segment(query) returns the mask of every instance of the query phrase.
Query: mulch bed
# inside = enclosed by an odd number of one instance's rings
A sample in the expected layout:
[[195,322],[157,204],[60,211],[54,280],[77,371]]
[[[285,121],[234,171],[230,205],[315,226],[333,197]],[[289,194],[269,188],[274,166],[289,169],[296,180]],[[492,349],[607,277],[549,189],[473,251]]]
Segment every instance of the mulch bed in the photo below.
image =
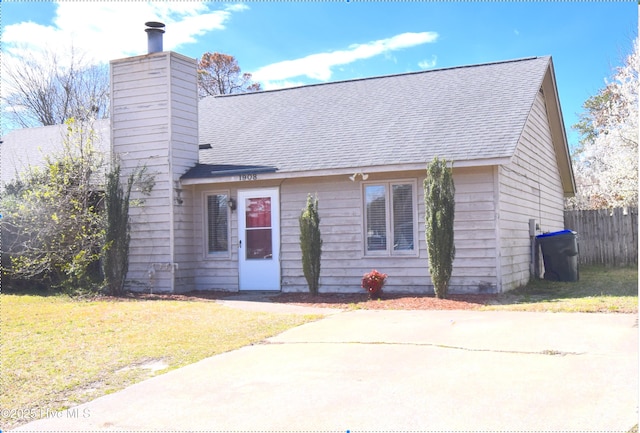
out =
[[335,294],[324,294],[312,295],[308,293],[282,293],[270,298],[275,302],[308,306],[346,309],[350,308],[396,310],[468,310],[477,309],[484,305],[495,303],[496,295],[450,295],[448,299],[438,299],[431,295],[395,294],[383,294],[381,299],[370,299],[366,293]]
[[[309,293],[278,293],[271,295],[264,295],[265,300],[278,303],[306,306],[343,309],[370,309],[393,310],[471,310],[497,303],[497,295],[484,294],[480,295],[450,295],[448,299],[438,299],[431,295],[399,294],[383,294],[381,299],[370,299],[367,293],[322,293],[314,296]],[[201,301],[214,301],[237,296],[243,294],[238,292],[214,291],[195,291],[182,294],[161,294],[129,293],[122,297],[101,297],[101,299],[107,299],[115,301],[154,300]]]

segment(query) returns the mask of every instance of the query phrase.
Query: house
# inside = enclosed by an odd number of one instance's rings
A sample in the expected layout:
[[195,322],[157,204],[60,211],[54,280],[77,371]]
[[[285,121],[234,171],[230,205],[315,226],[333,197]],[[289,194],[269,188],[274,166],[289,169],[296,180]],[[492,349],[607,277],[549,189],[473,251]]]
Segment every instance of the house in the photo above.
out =
[[[4,186],[30,167],[41,166],[45,164],[45,157],[63,153],[63,142],[67,139],[67,125],[52,125],[14,130],[3,136],[0,142],[0,154],[1,158],[0,173],[0,188]],[[110,127],[109,119],[95,120],[92,126],[94,130],[92,145],[96,150],[107,155],[110,151],[109,133]]]
[[[279,90],[197,99],[195,59],[159,49],[145,55],[111,61],[111,127],[101,134],[121,160],[125,171],[144,165],[155,175],[155,187],[143,206],[132,208],[128,284],[132,289],[159,292],[185,292],[193,289],[307,291],[307,284],[302,272],[298,218],[309,194],[318,194],[323,246],[320,292],[359,292],[362,275],[374,268],[389,274],[386,290],[419,293],[432,292],[425,241],[423,185],[426,164],[436,156],[452,161],[456,193],[455,239],[456,253],[449,293],[490,293],[510,290],[527,282],[531,274],[531,220],[544,232],[563,229],[563,199],[576,191],[551,57],[538,57],[314,85]],[[16,142],[19,131],[9,141]]]

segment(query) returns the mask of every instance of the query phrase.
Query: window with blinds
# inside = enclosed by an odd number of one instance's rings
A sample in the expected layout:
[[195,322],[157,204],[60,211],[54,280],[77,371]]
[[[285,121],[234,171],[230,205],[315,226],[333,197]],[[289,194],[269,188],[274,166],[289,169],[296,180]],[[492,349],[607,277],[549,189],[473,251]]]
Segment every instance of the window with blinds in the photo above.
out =
[[414,246],[414,225],[413,221],[414,211],[413,189],[411,184],[395,184],[391,186],[392,192],[392,203],[393,233],[394,235],[393,250],[397,251],[404,250],[413,250]]
[[387,191],[385,185],[365,185],[366,209],[366,241],[367,251],[383,251],[387,249],[387,205]]
[[414,251],[415,223],[414,219],[415,213],[415,202],[414,197],[415,183],[397,182],[387,182],[385,183],[368,184],[364,186],[365,210],[365,252],[373,254],[400,254]]
[[220,253],[229,251],[228,247],[229,243],[228,236],[228,208],[227,204],[228,198],[228,194],[213,194],[207,196],[207,239],[208,253]]

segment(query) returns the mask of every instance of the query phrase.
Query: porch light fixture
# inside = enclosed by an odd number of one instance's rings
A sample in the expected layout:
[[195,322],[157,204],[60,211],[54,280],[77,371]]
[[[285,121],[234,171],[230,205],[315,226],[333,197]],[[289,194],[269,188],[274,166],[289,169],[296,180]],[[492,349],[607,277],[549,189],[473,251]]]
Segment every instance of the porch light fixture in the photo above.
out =
[[237,210],[236,209],[236,202],[233,198],[229,198],[227,204],[231,211]]
[[362,179],[363,180],[367,180],[369,175],[361,172],[357,172],[359,173],[355,173],[351,176],[349,176],[349,178],[351,181],[355,181],[358,175],[360,175]]

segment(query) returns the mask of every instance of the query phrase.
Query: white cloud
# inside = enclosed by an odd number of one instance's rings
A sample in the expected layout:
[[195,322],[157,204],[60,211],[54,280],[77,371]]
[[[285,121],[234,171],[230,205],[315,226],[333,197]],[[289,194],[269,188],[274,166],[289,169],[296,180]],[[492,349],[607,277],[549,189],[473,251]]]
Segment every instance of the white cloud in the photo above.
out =
[[266,81],[261,83],[263,90],[275,90],[287,88],[297,87],[306,85],[307,83],[299,81],[294,81],[284,80],[282,81]]
[[196,42],[196,37],[210,31],[223,29],[233,13],[248,9],[242,4],[229,5],[212,11],[209,6],[216,3],[187,1],[161,2],[74,2],[62,1],[57,3],[56,12],[52,25],[43,25],[30,22],[24,22],[7,26],[3,30],[2,40],[7,53],[17,55],[25,50],[38,52],[48,48],[58,51],[74,49],[80,52],[89,54],[96,63],[103,63],[113,59],[146,53],[146,37],[143,32],[145,21],[161,21],[167,25],[167,32],[164,38],[164,50],[173,50],[184,44]]
[[252,73],[254,81],[262,82],[265,88],[274,82],[296,77],[306,77],[317,80],[326,81],[332,77],[332,67],[348,64],[359,60],[366,59],[393,51],[437,41],[438,34],[434,32],[423,32],[421,33],[404,33],[385,39],[378,40],[363,44],[352,44],[345,50],[314,54],[298,59],[279,62],[262,67]]
[[[24,67],[17,57],[47,60],[42,54],[48,51],[55,55],[60,65],[69,65],[72,53],[85,62],[93,64],[104,64],[113,59],[145,54],[147,50],[147,40],[144,23],[148,21],[159,21],[166,24],[166,33],[163,39],[163,50],[175,50],[182,45],[196,42],[197,37],[211,31],[224,29],[232,14],[248,9],[246,5],[238,4],[220,6],[216,3],[200,1],[87,1],[58,1],[51,25],[45,25],[27,21],[5,26],[2,30],[3,53],[2,64],[3,72],[9,68]],[[0,90],[4,98],[14,91],[10,83],[3,81]]]
[[435,67],[437,63],[437,56],[433,55],[431,59],[432,60],[427,59],[423,60],[418,63],[418,66],[422,69],[427,69]]

